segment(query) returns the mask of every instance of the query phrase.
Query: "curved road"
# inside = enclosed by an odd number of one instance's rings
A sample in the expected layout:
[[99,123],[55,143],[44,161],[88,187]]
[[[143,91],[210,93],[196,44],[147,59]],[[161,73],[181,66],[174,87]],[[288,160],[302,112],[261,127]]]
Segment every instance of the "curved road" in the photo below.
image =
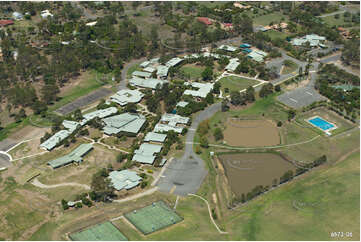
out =
[[204,161],[194,153],[193,148],[193,142],[197,127],[201,121],[208,119],[212,116],[217,112],[221,110],[221,103],[215,103],[202,111],[195,117],[190,128],[189,129],[186,138],[185,147],[185,151],[183,157],[179,159],[174,159],[168,166],[159,180],[156,185],[159,191],[167,193],[171,193],[182,196],[186,196],[190,193],[196,193],[203,181],[203,180],[207,174],[207,170],[205,167]]

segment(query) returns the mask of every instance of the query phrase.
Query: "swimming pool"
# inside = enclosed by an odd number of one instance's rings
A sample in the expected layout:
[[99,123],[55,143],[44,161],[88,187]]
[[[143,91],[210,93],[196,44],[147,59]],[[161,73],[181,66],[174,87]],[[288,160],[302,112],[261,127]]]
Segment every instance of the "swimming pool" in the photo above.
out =
[[337,128],[336,127],[334,124],[330,123],[323,119],[319,117],[314,117],[308,120],[308,122],[312,124],[312,125],[317,127],[323,130],[323,131],[327,131],[333,129]]

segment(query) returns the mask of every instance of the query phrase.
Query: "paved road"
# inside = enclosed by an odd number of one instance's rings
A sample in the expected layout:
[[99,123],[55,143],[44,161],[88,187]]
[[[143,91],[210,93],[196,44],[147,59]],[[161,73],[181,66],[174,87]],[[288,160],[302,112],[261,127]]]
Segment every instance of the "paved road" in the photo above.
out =
[[207,174],[207,170],[205,167],[204,161],[200,158],[194,153],[193,148],[192,142],[193,142],[196,130],[200,122],[209,118],[217,112],[221,110],[221,103],[217,103],[210,106],[201,112],[195,117],[189,130],[187,134],[186,139],[185,152],[182,158],[178,159],[174,159],[170,165],[166,169],[162,176],[156,185],[159,189],[159,191],[167,193],[171,192],[176,195],[185,196],[190,193],[196,193],[202,183],[203,180]]
[[[276,68],[276,69],[278,72],[279,73],[283,64],[284,61],[286,60],[290,60],[297,64],[298,66],[303,68],[303,70],[304,70],[307,63],[296,59],[287,55],[285,50],[279,49],[280,53],[281,51],[282,56],[280,57],[267,62],[266,65],[267,68]],[[288,79],[289,79],[298,75],[298,70],[297,68],[296,73],[284,74],[280,74],[281,75],[277,78],[271,81],[272,84],[275,85],[279,84],[283,82]]]
[[81,97],[77,99],[72,102],[65,105],[56,110],[56,112],[61,114],[62,115],[66,115],[74,111],[79,108],[79,109],[101,99],[111,94],[113,92],[109,89],[105,88],[101,88],[96,90],[85,96]]
[[127,77],[127,73],[129,69],[130,68],[135,65],[139,64],[147,60],[147,58],[145,57],[142,58],[133,60],[126,64],[123,69],[121,75],[121,80],[117,87],[118,91],[119,90],[127,89],[127,81],[126,83]]

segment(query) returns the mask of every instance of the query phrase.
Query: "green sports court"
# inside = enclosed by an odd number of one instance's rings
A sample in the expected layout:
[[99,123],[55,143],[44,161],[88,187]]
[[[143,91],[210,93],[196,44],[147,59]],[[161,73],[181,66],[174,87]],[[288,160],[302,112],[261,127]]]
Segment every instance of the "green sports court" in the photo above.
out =
[[99,224],[96,225],[81,231],[74,233],[69,236],[73,241],[127,241],[128,239],[110,222],[107,222]]
[[163,201],[153,202],[151,205],[142,208],[138,210],[134,210],[124,215],[136,228],[146,235],[156,231],[160,230],[169,226],[178,223],[184,219],[181,217],[167,206]]

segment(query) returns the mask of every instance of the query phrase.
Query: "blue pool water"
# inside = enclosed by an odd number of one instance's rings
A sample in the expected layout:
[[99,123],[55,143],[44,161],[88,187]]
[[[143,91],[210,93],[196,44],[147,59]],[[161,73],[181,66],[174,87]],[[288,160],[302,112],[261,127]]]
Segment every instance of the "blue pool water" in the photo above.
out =
[[334,125],[330,123],[319,117],[318,117],[308,120],[310,123],[316,126],[324,131],[326,131],[334,127]]

